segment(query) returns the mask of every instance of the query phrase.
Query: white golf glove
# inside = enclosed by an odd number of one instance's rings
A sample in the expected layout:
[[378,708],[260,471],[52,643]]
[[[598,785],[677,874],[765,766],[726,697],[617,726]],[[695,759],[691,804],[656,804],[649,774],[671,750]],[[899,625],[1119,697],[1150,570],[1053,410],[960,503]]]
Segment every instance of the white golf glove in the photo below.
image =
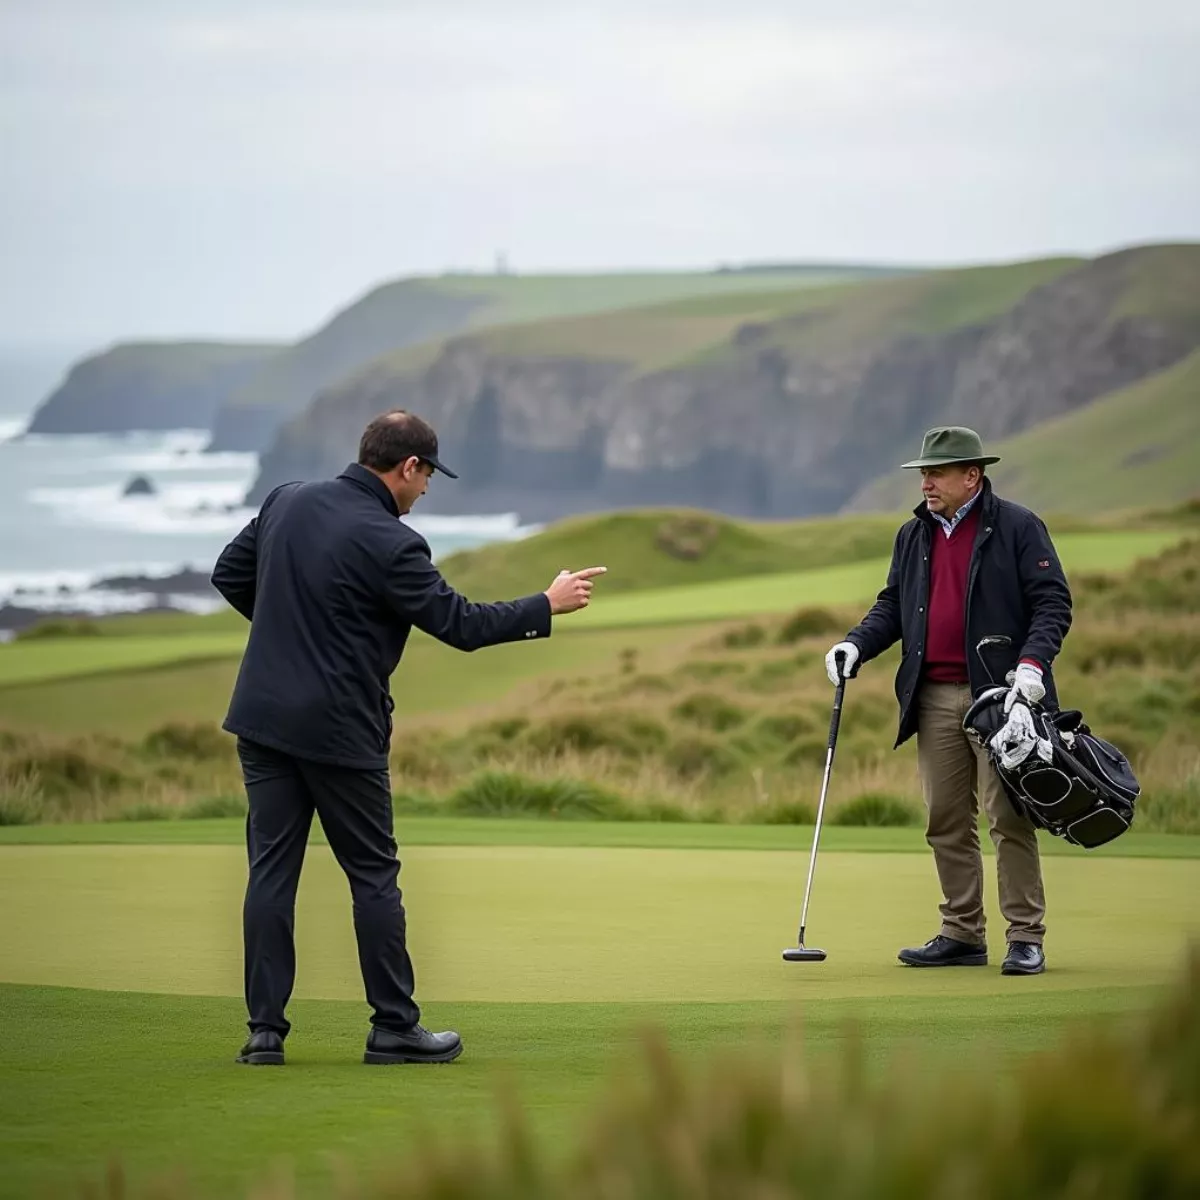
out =
[[[831,683],[836,686],[842,678],[849,679],[854,668],[860,657],[860,652],[854,644],[847,641],[842,641],[832,647],[827,654],[825,661],[827,675]],[[841,669],[839,674],[839,664]]]
[[1011,689],[1005,700],[1004,710],[1007,715],[1018,700],[1030,706],[1037,706],[1046,695],[1046,690],[1041,669],[1029,663],[1021,662],[1016,669]]
[[1025,761],[1033,750],[1037,742],[1037,732],[1030,709],[1023,703],[1014,705],[1006,723],[991,739],[991,747],[1000,758],[1002,767],[1011,770]]

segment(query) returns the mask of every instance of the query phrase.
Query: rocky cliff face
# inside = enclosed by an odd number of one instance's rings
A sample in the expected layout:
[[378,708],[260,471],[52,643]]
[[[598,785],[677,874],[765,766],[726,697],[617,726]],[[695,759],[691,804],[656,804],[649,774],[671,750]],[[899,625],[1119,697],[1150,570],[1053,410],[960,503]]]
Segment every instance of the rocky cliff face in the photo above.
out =
[[429,512],[517,511],[528,522],[625,505],[693,505],[762,518],[837,512],[863,483],[915,449],[924,428],[946,420],[970,424],[991,438],[1024,429],[1178,361],[1200,342],[1200,321],[1122,309],[1140,260],[1136,251],[1087,264],[1035,289],[999,317],[935,334],[837,341],[828,349],[810,336],[793,337],[796,320],[743,328],[712,363],[642,375],[627,362],[576,357],[516,357],[495,355],[484,339],[457,338],[426,371],[398,378],[380,369],[320,395],[308,413],[289,424],[267,456],[249,500],[259,502],[271,487],[286,480],[332,474],[353,458],[360,429],[376,412],[398,405],[418,411],[438,427],[446,460],[463,479],[436,483],[423,505]]
[[159,344],[124,344],[76,363],[63,382],[36,411],[29,428],[30,433],[115,433],[135,430],[208,429],[221,402],[277,350],[276,346],[211,343],[163,343]]

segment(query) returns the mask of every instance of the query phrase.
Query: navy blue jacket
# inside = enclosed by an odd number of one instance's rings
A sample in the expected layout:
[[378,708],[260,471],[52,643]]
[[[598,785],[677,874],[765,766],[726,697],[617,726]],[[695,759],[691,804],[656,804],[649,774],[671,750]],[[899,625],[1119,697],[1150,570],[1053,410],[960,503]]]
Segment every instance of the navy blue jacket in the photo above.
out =
[[[975,651],[978,642],[990,634],[1009,637],[1009,648],[985,649],[987,668],[998,684],[1022,657],[1036,660],[1043,670],[1047,693],[1043,703],[1050,708],[1059,706],[1051,669],[1072,622],[1072,601],[1065,574],[1044,523],[1029,510],[996,496],[985,476],[980,520],[970,564],[966,600],[966,652],[969,680],[973,695],[989,684],[988,674]],[[932,536],[944,536],[923,503],[897,534],[886,586],[865,618],[846,638],[859,648],[862,664],[901,641],[903,654],[894,685],[901,710],[897,746],[916,732],[918,717],[917,699],[923,664],[929,591],[929,559]]]
[[393,702],[388,688],[413,626],[464,652],[516,640],[550,636],[551,616],[548,598],[542,592],[514,602],[473,604],[450,588],[434,565],[426,539],[400,521],[396,502],[378,476],[354,463],[333,481],[285,484],[269,493],[258,514],[220,554],[211,578],[215,587],[252,625],[224,727],[227,731],[303,759],[345,767],[374,770],[386,767],[392,729]]

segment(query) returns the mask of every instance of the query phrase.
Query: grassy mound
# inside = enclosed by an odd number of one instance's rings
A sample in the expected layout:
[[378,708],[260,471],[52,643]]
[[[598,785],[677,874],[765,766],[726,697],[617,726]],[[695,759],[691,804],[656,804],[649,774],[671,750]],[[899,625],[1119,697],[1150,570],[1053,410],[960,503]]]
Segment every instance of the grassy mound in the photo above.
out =
[[548,584],[557,571],[591,565],[606,565],[610,572],[598,585],[608,594],[807,569],[877,557],[889,553],[895,534],[895,521],[888,517],[843,518],[777,523],[740,521],[714,513],[685,510],[639,510],[563,520],[524,540],[451,554],[440,565],[450,584],[476,599],[509,598]]

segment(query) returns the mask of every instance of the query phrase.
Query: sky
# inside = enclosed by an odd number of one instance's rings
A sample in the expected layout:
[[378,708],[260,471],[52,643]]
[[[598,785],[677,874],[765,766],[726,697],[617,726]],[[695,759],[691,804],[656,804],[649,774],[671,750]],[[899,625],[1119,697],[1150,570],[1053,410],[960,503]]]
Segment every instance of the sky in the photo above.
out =
[[768,0],[336,0],[0,0],[0,344],[96,344],[141,337],[298,338],[383,279],[448,270],[491,270],[500,252],[517,272],[631,268],[698,268],[765,260],[948,264],[1103,251],[1139,242],[1200,239],[1200,5],[1191,0],[936,2]]

